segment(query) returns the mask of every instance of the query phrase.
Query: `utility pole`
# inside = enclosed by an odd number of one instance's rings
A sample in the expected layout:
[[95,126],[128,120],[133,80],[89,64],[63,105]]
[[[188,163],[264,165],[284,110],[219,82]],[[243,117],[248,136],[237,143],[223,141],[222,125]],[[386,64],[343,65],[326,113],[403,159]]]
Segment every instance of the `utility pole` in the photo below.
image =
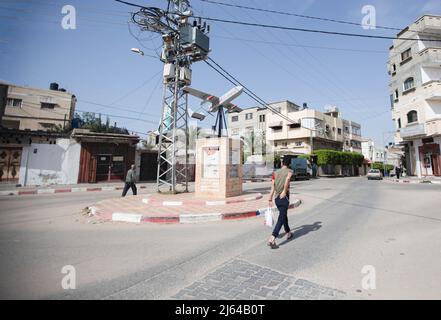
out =
[[[188,147],[189,143],[188,120],[188,97],[183,88],[191,84],[191,64],[197,61],[204,60],[208,57],[209,47],[209,39],[207,35],[209,27],[199,19],[190,24],[189,19],[194,15],[190,8],[189,0],[167,0],[167,11],[159,8],[139,6],[140,10],[132,15],[132,21],[141,27],[141,31],[148,31],[161,34],[163,41],[162,53],[160,59],[164,63],[163,82],[164,86],[161,117],[159,126],[157,168],[157,192],[168,191],[174,193],[181,191],[188,192]],[[178,163],[178,150],[184,151],[181,163]],[[180,182],[183,186],[183,190],[178,190],[177,186]]]

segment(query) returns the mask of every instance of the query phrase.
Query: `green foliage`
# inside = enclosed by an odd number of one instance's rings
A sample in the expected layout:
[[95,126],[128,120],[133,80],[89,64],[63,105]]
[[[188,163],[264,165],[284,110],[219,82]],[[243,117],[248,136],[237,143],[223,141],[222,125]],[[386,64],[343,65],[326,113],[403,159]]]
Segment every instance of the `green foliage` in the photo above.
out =
[[382,170],[382,172],[385,168],[387,172],[394,169],[394,166],[389,164],[384,165],[382,162],[376,162],[371,165],[371,169],[375,169]]
[[92,132],[105,133],[130,134],[126,128],[121,128],[116,126],[110,126],[108,117],[105,124],[102,123],[100,114],[99,117],[96,117],[95,113],[89,112],[85,112],[81,114],[83,115],[76,114],[75,117],[80,119],[80,129],[88,129]]
[[314,152],[317,156],[317,163],[319,166],[330,165],[351,165],[360,166],[363,164],[364,156],[361,154],[350,152],[344,152],[332,150],[317,150]]
[[298,158],[306,159],[310,161],[311,160],[311,156],[307,154],[301,154],[303,155],[299,155]]

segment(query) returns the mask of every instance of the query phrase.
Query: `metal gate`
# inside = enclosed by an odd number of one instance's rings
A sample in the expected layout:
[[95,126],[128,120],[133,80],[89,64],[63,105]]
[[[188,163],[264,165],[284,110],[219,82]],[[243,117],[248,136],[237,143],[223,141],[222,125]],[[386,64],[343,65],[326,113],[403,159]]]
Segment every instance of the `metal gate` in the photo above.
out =
[[22,150],[21,148],[14,148],[0,147],[0,183],[14,183],[18,182],[19,176],[21,158]]

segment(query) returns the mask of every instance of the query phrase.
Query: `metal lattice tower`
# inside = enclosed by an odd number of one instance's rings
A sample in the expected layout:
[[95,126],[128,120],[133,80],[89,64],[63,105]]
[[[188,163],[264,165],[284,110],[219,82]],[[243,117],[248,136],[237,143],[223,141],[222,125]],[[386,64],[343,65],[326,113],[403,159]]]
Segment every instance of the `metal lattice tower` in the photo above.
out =
[[[195,21],[190,25],[188,20],[193,14],[190,9],[189,0],[168,0],[168,7],[166,11],[158,8],[148,7],[143,7],[137,12],[132,15],[133,22],[140,26],[141,30],[159,33],[162,35],[163,45],[161,59],[164,63],[164,88],[161,118],[159,127],[158,144],[157,191],[168,191],[174,193],[182,191],[188,192],[188,139],[188,96],[182,89],[191,83],[191,64],[196,61],[203,60],[208,56],[208,38],[205,34],[206,24],[203,26]],[[182,188],[176,188],[179,184]]]

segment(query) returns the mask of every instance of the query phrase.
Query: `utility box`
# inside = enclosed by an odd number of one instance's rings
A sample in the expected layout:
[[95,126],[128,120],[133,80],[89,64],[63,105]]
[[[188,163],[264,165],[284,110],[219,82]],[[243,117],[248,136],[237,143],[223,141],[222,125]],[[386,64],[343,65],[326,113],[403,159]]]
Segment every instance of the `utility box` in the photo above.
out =
[[186,84],[184,85],[191,85],[192,74],[192,70],[186,67],[182,67],[181,69],[180,67],[180,81],[184,83]]
[[180,45],[185,49],[193,49],[200,50],[207,55],[209,51],[209,37],[197,27],[192,26],[188,25],[180,28]]
[[175,68],[174,64],[164,64],[163,77],[163,82],[166,83],[170,81],[175,79]]

